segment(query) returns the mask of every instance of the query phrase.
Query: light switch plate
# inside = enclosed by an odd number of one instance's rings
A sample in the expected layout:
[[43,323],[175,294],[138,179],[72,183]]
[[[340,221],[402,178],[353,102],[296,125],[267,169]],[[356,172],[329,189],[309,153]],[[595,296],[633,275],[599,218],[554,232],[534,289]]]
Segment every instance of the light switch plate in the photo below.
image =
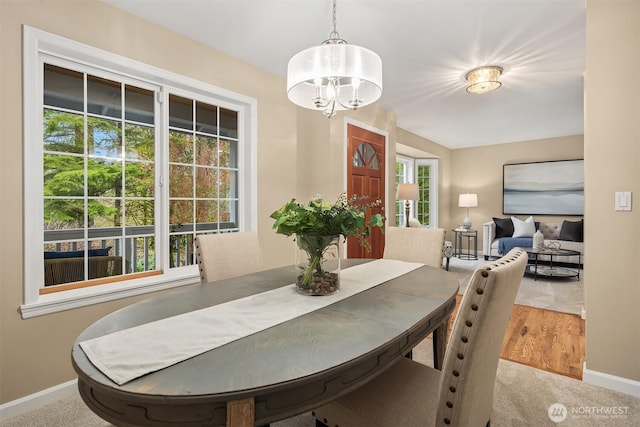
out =
[[615,192],[615,211],[631,211],[632,192]]

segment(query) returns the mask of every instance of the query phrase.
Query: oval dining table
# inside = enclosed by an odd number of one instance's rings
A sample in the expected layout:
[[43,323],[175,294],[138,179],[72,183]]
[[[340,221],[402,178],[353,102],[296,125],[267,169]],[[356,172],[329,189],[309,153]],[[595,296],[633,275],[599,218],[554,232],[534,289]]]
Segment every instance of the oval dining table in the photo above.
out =
[[[424,266],[325,307],[229,343],[158,371],[147,374],[121,385],[115,383],[92,364],[79,344],[83,341],[169,317],[220,304],[294,283],[297,271],[291,265],[201,285],[189,286],[127,306],[104,317],[87,328],[78,338],[72,347],[72,364],[78,376],[79,393],[90,409],[104,419],[118,426],[245,426],[264,425],[309,411],[351,391],[364,384],[407,355],[415,345],[434,332],[434,361],[436,366],[442,361],[449,318],[455,306],[458,283],[455,276],[441,268]],[[372,260],[343,260],[343,268],[367,262]],[[321,296],[299,295],[299,298],[326,298]]]

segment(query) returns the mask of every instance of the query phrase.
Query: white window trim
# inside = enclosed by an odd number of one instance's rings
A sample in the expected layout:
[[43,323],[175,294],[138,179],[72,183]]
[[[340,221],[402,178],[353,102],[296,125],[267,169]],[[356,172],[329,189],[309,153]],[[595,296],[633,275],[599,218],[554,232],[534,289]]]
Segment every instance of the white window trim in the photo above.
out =
[[128,77],[177,90],[184,90],[206,97],[214,96],[221,106],[226,102],[240,110],[239,119],[239,138],[244,141],[239,156],[239,163],[243,171],[239,177],[239,191],[246,195],[247,204],[239,212],[241,230],[257,230],[257,99],[205,83],[140,62],[27,26],[23,26],[23,139],[24,155],[23,166],[24,188],[23,200],[24,218],[24,250],[23,271],[24,301],[20,308],[23,318],[28,318],[195,283],[199,281],[197,266],[172,270],[166,269],[163,275],[124,281],[43,295],[39,294],[42,273],[41,268],[34,269],[28,260],[42,260],[42,183],[37,181],[37,174],[30,173],[25,166],[43,158],[38,144],[42,139],[42,129],[36,125],[41,122],[42,110],[42,79],[38,79],[42,54],[61,58],[87,66],[102,68]]

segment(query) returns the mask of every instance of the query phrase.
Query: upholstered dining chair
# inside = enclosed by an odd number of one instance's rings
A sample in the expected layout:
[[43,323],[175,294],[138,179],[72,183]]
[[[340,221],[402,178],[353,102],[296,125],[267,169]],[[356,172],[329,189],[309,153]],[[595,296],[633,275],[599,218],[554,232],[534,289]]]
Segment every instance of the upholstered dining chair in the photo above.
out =
[[263,259],[256,232],[234,232],[232,233],[206,234],[198,235],[195,240],[196,252],[200,273],[201,283],[205,283],[263,270]]
[[443,249],[445,241],[445,230],[441,228],[388,227],[385,233],[385,246],[383,258],[394,259],[410,262],[419,262],[434,267],[438,267],[442,266],[443,260]]
[[442,372],[406,358],[400,358],[398,362],[372,381],[350,393],[314,411],[317,421],[330,426],[377,427],[474,426],[488,427],[491,415],[496,372],[503,339],[514,302],[527,261],[527,253],[519,249],[514,249],[502,258],[479,268],[473,273],[460,304],[446,352]]

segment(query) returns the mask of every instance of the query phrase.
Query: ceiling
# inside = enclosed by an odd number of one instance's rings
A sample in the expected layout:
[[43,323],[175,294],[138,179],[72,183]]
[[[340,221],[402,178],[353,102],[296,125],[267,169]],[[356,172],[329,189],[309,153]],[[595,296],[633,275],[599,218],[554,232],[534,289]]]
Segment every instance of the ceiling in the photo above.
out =
[[[351,44],[367,47],[377,53],[383,60],[383,93],[378,103],[396,114],[399,127],[452,149],[580,134],[583,134],[583,77],[586,47],[586,13],[584,0],[337,0],[337,29],[341,37]],[[103,1],[285,78],[288,60],[299,51],[318,44],[327,39],[331,30],[332,5],[329,0],[112,0]],[[503,66],[502,86],[499,90],[480,95],[467,94],[463,75],[472,68],[489,64]]]

